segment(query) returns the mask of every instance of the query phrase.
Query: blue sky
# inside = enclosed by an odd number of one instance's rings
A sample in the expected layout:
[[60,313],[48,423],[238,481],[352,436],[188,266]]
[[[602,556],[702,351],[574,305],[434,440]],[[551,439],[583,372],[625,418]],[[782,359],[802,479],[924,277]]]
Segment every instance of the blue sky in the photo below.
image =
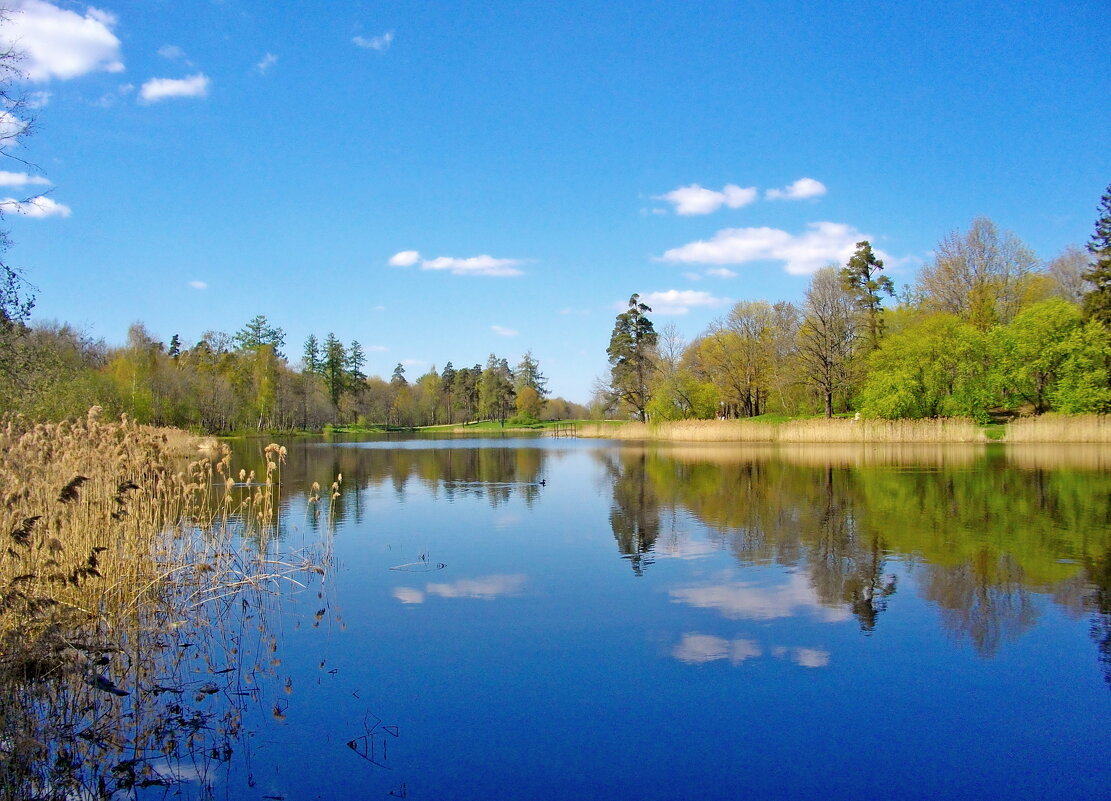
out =
[[8,256],[39,290],[35,318],[66,321],[114,344],[139,320],[160,338],[194,342],[209,328],[233,332],[260,312],[288,332],[287,353],[295,360],[308,333],[359,340],[368,351],[367,372],[387,376],[400,360],[413,378],[433,364],[471,365],[495,352],[514,363],[531,348],[556,394],[586,402],[594,377],[603,374],[616,305],[638,291],[654,305],[657,326],[673,321],[691,338],[738,299],[801,300],[813,269],[844,258],[859,238],[870,238],[899,286],[909,283],[940,238],[982,214],[1013,231],[1046,260],[1090,237],[1100,196],[1111,180],[1111,39],[1106,2],[848,3],[756,2],[264,2],[253,0],[77,3],[9,0],[14,9],[2,32],[27,52],[25,86],[39,104],[37,131],[20,146],[0,169],[0,199],[22,200],[50,190],[34,207],[6,204],[5,222],[15,243]]

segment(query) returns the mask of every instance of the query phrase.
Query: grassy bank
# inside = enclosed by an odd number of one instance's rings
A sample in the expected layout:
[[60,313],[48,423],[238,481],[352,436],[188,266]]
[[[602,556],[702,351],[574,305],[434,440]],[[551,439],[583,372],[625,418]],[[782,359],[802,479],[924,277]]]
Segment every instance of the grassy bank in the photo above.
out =
[[576,428],[577,436],[635,440],[651,440],[685,442],[787,443],[839,444],[844,443],[979,443],[998,440],[1007,443],[1111,443],[1111,417],[1098,415],[1078,416],[1045,415],[1040,417],[1019,419],[1004,426],[985,427],[969,420],[953,419],[893,420],[820,418],[771,422],[748,420],[677,421],[652,424],[633,422],[615,424],[581,423]]

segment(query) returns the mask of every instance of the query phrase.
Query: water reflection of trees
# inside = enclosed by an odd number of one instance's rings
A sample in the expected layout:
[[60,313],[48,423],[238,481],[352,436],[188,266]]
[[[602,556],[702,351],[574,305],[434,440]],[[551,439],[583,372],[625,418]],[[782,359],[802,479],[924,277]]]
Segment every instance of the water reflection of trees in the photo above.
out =
[[621,554],[629,560],[636,575],[642,575],[644,568],[654,562],[653,549],[660,534],[660,507],[647,473],[647,454],[643,451],[627,453],[622,452],[622,458],[618,458],[617,452],[604,452],[603,464],[612,482],[614,500],[609,513],[610,524]]
[[[289,448],[283,479],[287,501],[298,502],[314,481],[327,489],[338,476],[343,476],[340,497],[336,498],[332,514],[335,522],[363,522],[364,510],[361,503],[361,490],[388,488],[401,500],[416,489],[447,500],[477,496],[496,508],[516,496],[530,506],[540,495],[544,452],[538,448],[473,448],[447,447],[408,448],[361,447],[356,443],[339,446],[305,442]],[[236,443],[236,461],[250,463],[258,444],[250,442]]]
[[1111,666],[1111,572],[1109,568],[1111,472],[1086,469],[1087,461],[1071,462],[1058,453],[1051,468],[1032,466],[1028,450],[1012,461],[1003,449],[949,452],[937,447],[927,452],[924,464],[910,464],[863,448],[831,450],[825,460],[820,446],[779,456],[772,450],[628,447],[598,454],[614,482],[613,530],[621,554],[635,557],[635,570],[650,565],[661,516],[684,508],[724,540],[740,562],[748,564],[806,565],[814,592],[824,605],[851,609],[864,630],[873,630],[897,584],[886,562],[891,554],[901,554],[919,576],[924,596],[939,607],[945,627],[987,656],[1036,622],[1035,594],[1055,595],[1068,589],[1086,614],[1094,614],[1093,632],[1106,666]]

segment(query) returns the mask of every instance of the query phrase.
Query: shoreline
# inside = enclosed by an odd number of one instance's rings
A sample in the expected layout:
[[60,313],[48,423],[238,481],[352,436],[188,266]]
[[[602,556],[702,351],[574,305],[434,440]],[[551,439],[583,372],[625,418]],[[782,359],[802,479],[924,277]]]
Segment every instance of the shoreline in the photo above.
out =
[[576,426],[575,436],[582,438],[605,438],[622,440],[754,444],[790,443],[795,444],[911,443],[928,444],[1012,444],[1041,443],[1064,444],[1111,444],[1111,415],[1066,416],[1060,415],[1044,415],[1040,417],[1022,418],[1000,426],[985,426],[970,420],[950,418],[907,420],[824,418],[767,422],[736,420],[671,421],[658,423],[584,423]]

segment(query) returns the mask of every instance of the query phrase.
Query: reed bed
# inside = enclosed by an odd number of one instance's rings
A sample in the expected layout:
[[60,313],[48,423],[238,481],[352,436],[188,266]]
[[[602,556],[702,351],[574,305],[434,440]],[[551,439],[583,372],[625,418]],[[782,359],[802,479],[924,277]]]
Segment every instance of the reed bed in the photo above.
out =
[[1081,415],[1071,416],[1052,414],[1047,414],[1036,417],[1020,418],[1008,424],[1005,439],[1009,443],[1081,443],[1104,444],[1111,443],[1111,415]]
[[899,420],[845,419],[790,420],[784,423],[767,423],[738,420],[679,421],[650,424],[632,422],[619,426],[585,424],[577,429],[578,436],[610,438],[625,440],[653,440],[695,442],[782,443],[970,443],[987,441],[981,428],[971,420],[954,419]]
[[[276,490],[285,449],[267,445],[264,475],[233,471],[226,448],[214,459],[179,460],[165,433],[127,421],[102,421],[95,407],[84,419],[57,424],[31,424],[17,417],[0,422],[0,610],[0,798],[108,797],[140,787],[173,785],[173,764],[184,761],[227,762],[237,730],[245,669],[245,642],[232,647],[223,630],[240,608],[260,611],[273,594],[326,571],[312,554],[272,558],[266,543],[277,524]],[[205,700],[217,692],[234,703],[218,706]]]

